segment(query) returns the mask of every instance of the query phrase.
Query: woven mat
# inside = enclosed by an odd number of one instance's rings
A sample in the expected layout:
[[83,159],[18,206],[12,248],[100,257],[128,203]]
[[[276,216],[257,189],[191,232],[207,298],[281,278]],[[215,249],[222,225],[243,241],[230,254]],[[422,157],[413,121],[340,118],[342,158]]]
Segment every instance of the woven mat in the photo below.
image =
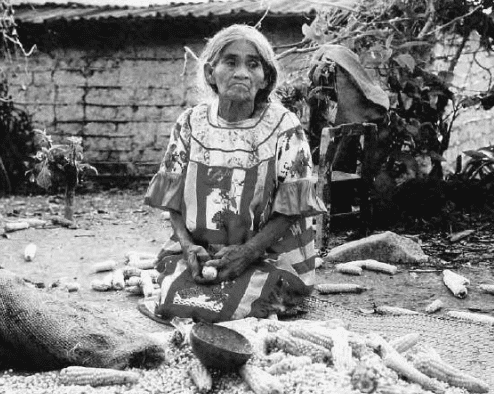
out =
[[341,319],[347,323],[351,331],[364,334],[372,331],[377,332],[389,340],[410,333],[419,333],[423,339],[424,343],[434,347],[444,360],[457,368],[485,381],[493,388],[489,392],[494,392],[494,325],[446,317],[423,314],[405,315],[388,315],[366,314],[337,305],[329,301],[319,299],[315,297],[307,297],[304,306],[305,311],[304,318],[310,320],[325,320],[335,318]]

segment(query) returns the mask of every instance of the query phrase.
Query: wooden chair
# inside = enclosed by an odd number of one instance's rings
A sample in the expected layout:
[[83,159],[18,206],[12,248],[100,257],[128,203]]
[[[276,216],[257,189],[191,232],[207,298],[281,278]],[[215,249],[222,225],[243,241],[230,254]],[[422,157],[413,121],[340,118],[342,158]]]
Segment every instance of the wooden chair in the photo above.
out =
[[[324,202],[328,210],[327,214],[318,216],[316,220],[316,247],[321,248],[327,247],[330,228],[331,217],[359,214],[360,226],[359,230],[362,236],[368,235],[372,220],[372,211],[370,197],[374,177],[377,171],[376,163],[377,127],[374,123],[351,123],[323,129],[321,135],[317,190],[317,194]],[[338,213],[331,212],[331,204],[332,188],[339,182],[355,183],[359,193],[359,212]],[[333,170],[333,166],[341,156],[344,148],[351,141],[357,139],[362,144],[360,158],[360,173],[350,173]]]

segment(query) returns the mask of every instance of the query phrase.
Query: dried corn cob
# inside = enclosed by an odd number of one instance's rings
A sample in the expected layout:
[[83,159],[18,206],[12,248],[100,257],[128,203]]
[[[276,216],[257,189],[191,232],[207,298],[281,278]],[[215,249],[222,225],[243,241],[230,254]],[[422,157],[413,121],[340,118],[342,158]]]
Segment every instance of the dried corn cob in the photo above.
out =
[[421,353],[414,359],[413,364],[419,371],[430,377],[447,383],[452,386],[463,388],[473,393],[487,393],[489,390],[488,384],[483,381],[464,372],[457,369],[441,360],[423,353]]
[[141,286],[144,297],[152,297],[154,293],[154,285],[152,281],[151,277],[147,272],[143,271],[142,271],[140,276],[141,280]]
[[407,379],[418,384],[423,388],[434,392],[435,393],[444,393],[444,389],[435,381],[421,372],[396,351],[388,351],[383,358],[383,361],[386,366]]
[[466,286],[470,284],[470,281],[466,278],[458,274],[457,274],[450,270],[446,269],[447,270],[443,270],[443,281],[445,285],[449,288],[453,295],[459,298],[464,298],[469,294]]
[[27,262],[33,261],[36,255],[37,248],[36,244],[32,243],[30,243],[25,247],[24,254],[24,260]]
[[425,312],[431,314],[429,313],[434,313],[439,310],[443,307],[443,302],[439,299],[438,299],[434,301],[425,308]]
[[151,278],[153,282],[153,283],[157,283],[157,280],[160,274],[157,270],[153,268],[154,269],[146,269],[141,272],[141,275],[143,271],[144,272],[148,274]]
[[494,326],[494,317],[488,315],[484,315],[479,313],[475,313],[460,311],[448,311],[447,314],[449,316],[462,319],[480,322],[482,323],[493,324]]
[[199,393],[206,393],[211,391],[213,383],[212,376],[208,370],[199,360],[195,360],[188,368],[188,372],[197,389]]
[[126,279],[135,276],[140,277],[141,273],[142,270],[139,268],[131,266],[126,266],[121,270],[123,270],[124,276]]
[[485,292],[490,294],[494,294],[494,285],[490,284],[481,284],[480,286],[479,284],[479,289]]
[[364,260],[360,261],[360,266],[364,269],[368,269],[366,270],[381,272],[386,273],[392,275],[396,274],[397,270],[397,267],[393,265],[381,262],[371,259],[366,259],[368,260]]
[[416,333],[411,333],[406,335],[405,335],[395,339],[395,340],[389,342],[392,347],[399,353],[403,353],[411,348],[417,344],[420,338],[420,334]]
[[363,271],[361,267],[353,262],[349,262],[345,263],[342,263],[336,264],[335,268],[336,272],[353,275],[361,275]]
[[128,263],[132,260],[140,260],[145,259],[145,260],[149,259],[153,259],[157,256],[153,253],[143,252],[133,251],[129,251],[125,253],[125,258]]
[[131,294],[136,295],[142,295],[143,293],[142,291],[142,287],[138,285],[134,285],[132,286],[127,286],[125,287],[125,291]]
[[117,269],[112,272],[112,289],[116,290],[120,290],[124,289],[125,285],[125,281],[123,272],[121,269]]
[[91,267],[91,272],[96,273],[114,270],[117,266],[118,265],[117,261],[113,260],[105,260],[107,261],[103,261],[96,263],[94,263]]
[[416,368],[392,347],[390,343],[385,340],[379,335],[374,333],[371,333],[366,336],[368,346],[375,349],[382,357],[384,365],[404,377],[408,380],[418,384],[425,389],[438,393],[444,393],[444,390],[439,383],[421,372]]
[[141,280],[140,276],[130,276],[125,282],[126,286],[141,286],[142,281]]
[[311,357],[305,356],[284,356],[281,360],[271,365],[271,366],[265,370],[272,375],[283,374],[287,372],[296,370],[304,366],[312,363]]
[[357,284],[347,283],[325,283],[321,284],[315,285],[315,289],[321,294],[347,293],[360,293],[366,290],[366,288],[362,286]]
[[90,285],[93,290],[100,291],[107,291],[111,289],[112,287],[112,282],[113,274],[109,273],[102,279],[96,279],[92,281]]
[[253,365],[249,364],[244,364],[239,370],[239,374],[248,385],[252,391],[256,394],[282,394],[284,391],[283,385],[281,383],[277,378],[265,371]]
[[333,362],[336,369],[340,371],[351,371],[355,366],[355,362],[352,357],[352,349],[350,345],[348,339],[348,331],[341,327],[330,331],[333,341],[333,346],[331,351],[332,357]]
[[418,314],[418,312],[409,309],[391,306],[380,306],[375,308],[376,313],[392,315],[415,314]]
[[313,343],[308,340],[292,336],[285,330],[280,330],[280,331],[266,335],[266,341],[268,352],[273,346],[288,353],[295,356],[300,356],[305,355],[310,357],[315,362],[320,362],[327,363],[331,362],[331,352],[322,346]]
[[61,384],[68,385],[82,385],[99,386],[106,385],[127,384],[136,383],[139,378],[139,374],[135,372],[118,370],[103,368],[93,368],[78,366],[70,366],[60,371],[59,380]]
[[12,232],[29,228],[29,223],[28,223],[24,221],[20,222],[8,222],[4,224],[4,231],[7,232]]
[[333,346],[333,340],[331,336],[321,330],[314,327],[310,328],[302,327],[298,325],[291,325],[287,327],[288,331],[292,336],[306,340],[330,350]]

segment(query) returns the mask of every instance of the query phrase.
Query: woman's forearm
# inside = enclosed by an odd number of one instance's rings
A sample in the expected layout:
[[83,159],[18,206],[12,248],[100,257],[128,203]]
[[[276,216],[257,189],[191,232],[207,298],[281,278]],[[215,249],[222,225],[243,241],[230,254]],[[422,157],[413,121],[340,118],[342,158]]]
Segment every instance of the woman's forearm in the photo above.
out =
[[253,249],[258,252],[260,256],[271,246],[282,237],[285,233],[300,217],[296,216],[276,215],[270,219],[260,231],[252,238],[246,242],[246,246]]
[[175,236],[180,244],[183,250],[186,250],[190,246],[194,244],[194,243],[190,234],[186,227],[184,218],[180,212],[170,210],[170,220]]

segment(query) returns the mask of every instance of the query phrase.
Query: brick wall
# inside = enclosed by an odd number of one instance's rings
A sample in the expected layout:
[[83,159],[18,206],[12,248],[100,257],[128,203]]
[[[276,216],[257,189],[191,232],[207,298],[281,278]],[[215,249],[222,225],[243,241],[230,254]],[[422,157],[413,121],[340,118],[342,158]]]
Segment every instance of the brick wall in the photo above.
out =
[[[184,44],[199,54],[204,43],[204,37],[192,38],[185,41],[143,45],[137,46],[133,43],[117,50],[107,49],[97,51],[73,48],[51,48],[49,52],[38,51],[28,59],[27,64],[18,64],[10,78],[10,92],[17,104],[31,114],[36,127],[47,131],[52,136],[55,143],[62,143],[67,136],[82,136],[86,161],[96,166],[101,174],[150,175],[156,171],[167,144],[170,130],[178,116],[185,108],[198,102],[198,93],[195,71],[196,61],[191,58],[184,67]],[[266,34],[275,45],[297,42],[301,37],[293,30]]]
[[[494,108],[486,111],[478,104],[460,110],[458,117],[454,121],[449,148],[443,155],[449,164],[453,165],[458,155],[465,157],[462,151],[476,149],[494,144]],[[477,34],[472,34],[456,67],[454,77],[452,81],[452,89],[458,97],[463,95],[472,96],[487,91],[494,83],[494,54],[479,49],[479,42]],[[438,44],[435,50],[436,61],[433,66],[434,71],[447,71],[459,42],[449,40],[444,43]]]
[[[184,75],[184,51],[182,45],[172,44],[167,46],[141,47],[95,57],[86,52],[75,49],[58,50],[49,54],[38,53],[30,58],[25,69],[18,72],[11,78],[10,92],[16,102],[20,103],[32,116],[36,127],[47,130],[56,142],[62,142],[67,136],[82,136],[86,160],[96,164],[102,172],[119,170],[134,173],[154,171],[166,145],[170,127],[193,95],[194,81],[190,66]],[[197,47],[197,43],[191,42],[190,47]]]

